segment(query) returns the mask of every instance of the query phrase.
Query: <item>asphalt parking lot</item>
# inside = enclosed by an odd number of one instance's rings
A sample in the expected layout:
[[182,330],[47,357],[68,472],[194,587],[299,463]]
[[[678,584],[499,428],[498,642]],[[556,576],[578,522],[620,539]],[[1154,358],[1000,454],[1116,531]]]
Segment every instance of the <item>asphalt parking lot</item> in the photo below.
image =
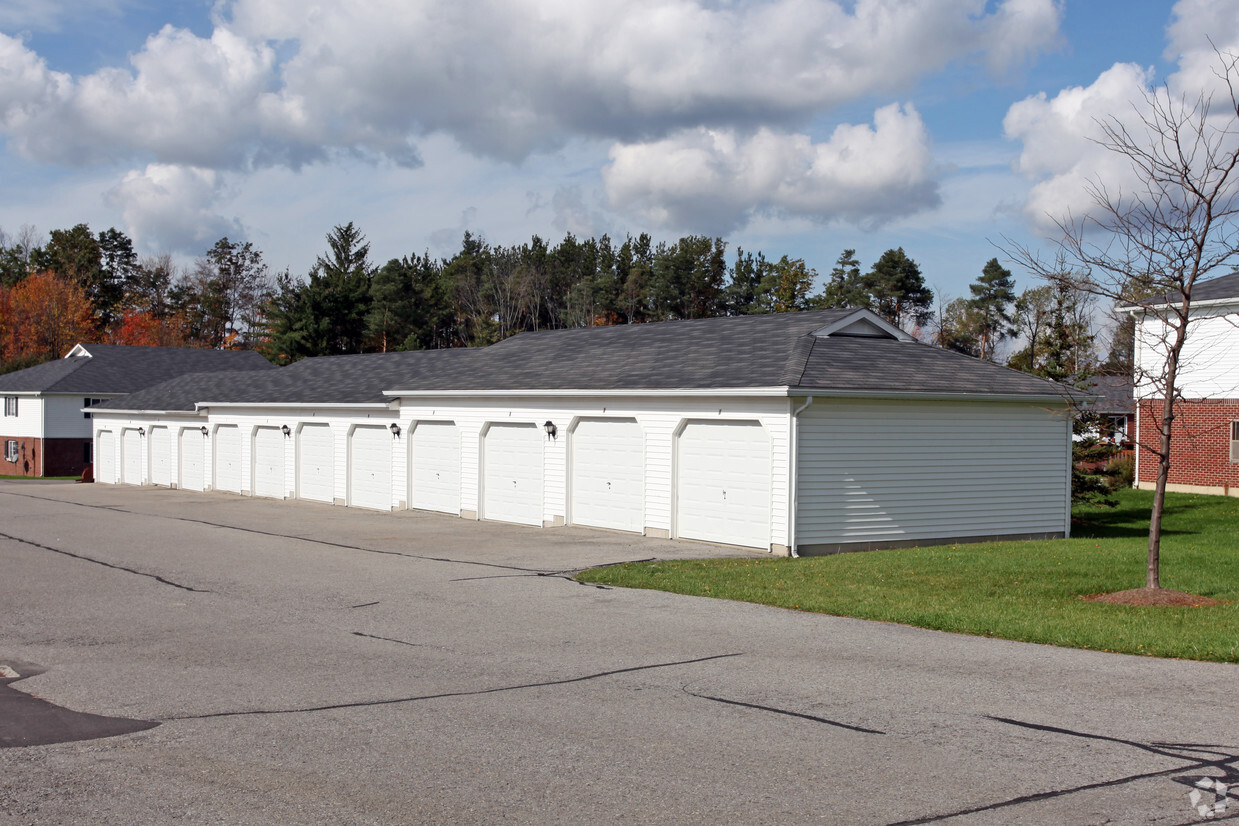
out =
[[[706,599],[580,585],[569,574],[582,568],[634,559],[740,554],[738,550],[571,528],[533,529],[409,512],[392,514],[163,489],[0,481],[0,661],[20,676],[0,679],[0,823],[724,823],[1196,823],[1218,793],[1193,786],[1203,777],[1239,781],[1238,668],[1027,645]],[[83,721],[120,728],[93,739],[71,739]],[[35,746],[13,742],[33,730],[62,732]],[[1239,816],[1238,800],[1219,816]]]

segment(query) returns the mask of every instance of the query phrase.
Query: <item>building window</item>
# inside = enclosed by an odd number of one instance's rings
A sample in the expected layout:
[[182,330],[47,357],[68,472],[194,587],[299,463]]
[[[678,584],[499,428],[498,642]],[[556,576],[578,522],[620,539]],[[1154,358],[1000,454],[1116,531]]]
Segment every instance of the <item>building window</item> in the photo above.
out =
[[18,416],[18,397],[14,396],[6,396],[4,399],[4,415],[7,417],[14,417]]
[[1239,421],[1231,421],[1230,446],[1230,461],[1233,463],[1239,463]]
[[[89,407],[101,403],[106,399],[96,398],[83,398],[83,407]],[[86,420],[91,418],[91,413],[88,411],[83,411],[83,416]]]
[[5,444],[5,460],[9,462],[16,463],[19,459],[19,442],[16,440],[7,440]]
[[93,441],[87,441],[83,443],[83,460],[84,464],[89,465],[93,464]]

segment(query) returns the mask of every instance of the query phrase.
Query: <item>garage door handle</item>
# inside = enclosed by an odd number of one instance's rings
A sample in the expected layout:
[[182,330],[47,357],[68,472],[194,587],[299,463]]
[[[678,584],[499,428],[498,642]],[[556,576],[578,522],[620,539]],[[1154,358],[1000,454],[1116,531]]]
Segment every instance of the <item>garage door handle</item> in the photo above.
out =
[[724,489],[722,492],[722,496],[725,501],[726,498],[726,492]]

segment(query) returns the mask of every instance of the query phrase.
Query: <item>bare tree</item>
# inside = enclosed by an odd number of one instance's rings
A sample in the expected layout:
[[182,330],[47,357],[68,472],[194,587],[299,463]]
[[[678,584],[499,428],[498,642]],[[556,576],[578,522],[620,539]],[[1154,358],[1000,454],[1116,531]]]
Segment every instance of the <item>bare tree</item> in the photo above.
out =
[[[1008,239],[1009,255],[1037,275],[1116,302],[1130,303],[1141,295],[1158,294],[1160,298],[1142,301],[1138,310],[1155,323],[1143,327],[1157,330],[1155,342],[1148,342],[1157,356],[1142,363],[1136,382],[1152,390],[1156,436],[1140,443],[1159,460],[1149,531],[1146,588],[1160,588],[1160,541],[1177,401],[1181,401],[1181,359],[1189,332],[1194,286],[1212,276],[1230,273],[1239,257],[1239,55],[1218,53],[1221,95],[1178,96],[1165,86],[1147,93],[1136,109],[1139,121],[1132,128],[1113,116],[1100,122],[1100,146],[1127,159],[1140,184],[1129,193],[1096,178],[1087,187],[1095,209],[1085,217],[1069,215],[1056,221],[1062,234],[1053,261]],[[1061,267],[1063,257],[1073,266]]]

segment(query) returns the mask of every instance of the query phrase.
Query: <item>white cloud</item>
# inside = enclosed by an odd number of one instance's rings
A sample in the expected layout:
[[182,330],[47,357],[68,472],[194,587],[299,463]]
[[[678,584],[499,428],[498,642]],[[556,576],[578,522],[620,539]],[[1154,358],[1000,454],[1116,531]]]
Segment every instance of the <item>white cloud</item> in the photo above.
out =
[[[19,119],[6,107],[0,116],[19,150],[40,161],[79,163],[132,158],[224,168],[302,164],[340,150],[415,167],[421,160],[414,142],[434,133],[447,133],[476,153],[514,161],[580,136],[629,141],[646,140],[697,127],[748,129],[803,124],[825,109],[869,95],[905,89],[957,59],[980,58],[999,67],[1056,43],[1059,10],[1053,0],[1002,0],[987,14],[985,0],[856,0],[773,0],[716,4],[701,0],[420,0],[373,0],[361,15],[354,4],[297,0],[237,0],[221,8],[209,39],[170,26],[151,36],[127,67],[111,67],[63,84],[28,104]],[[23,48],[0,55],[0,71],[19,69],[37,58]]]
[[744,225],[755,213],[807,217],[820,222],[841,221],[869,227],[937,205],[938,199],[928,136],[916,109],[891,105],[875,111],[874,125],[841,125],[826,142],[814,143],[807,135],[786,133],[764,128],[747,137],[732,130],[693,129],[654,142],[615,145],[603,176],[609,196],[616,208],[636,213],[656,226],[722,234]]
[[[1146,131],[1141,119],[1147,111],[1147,96],[1158,82],[1152,70],[1121,62],[1102,73],[1088,86],[1065,88],[1052,97],[1042,93],[1011,105],[1003,124],[1008,139],[1022,141],[1023,147],[1015,168],[1034,183],[1024,204],[1025,215],[1039,230],[1053,232],[1057,221],[1087,215],[1095,206],[1089,187],[1102,183],[1109,193],[1130,196],[1140,191],[1143,183],[1127,158],[1100,145],[1103,123],[1118,124],[1140,137]],[[1192,103],[1200,95],[1223,99],[1229,107],[1229,94],[1219,76],[1218,52],[1239,54],[1239,21],[1231,0],[1181,0],[1174,8],[1167,53],[1178,60],[1178,70],[1165,80],[1165,90]]]
[[58,31],[65,20],[89,14],[104,13],[114,15],[120,14],[126,5],[132,5],[131,0],[5,0],[0,6],[0,27],[7,30],[32,29],[42,31]]
[[194,167],[151,163],[143,170],[132,170],[105,195],[109,205],[120,210],[129,232],[137,239],[151,241],[158,239],[160,247],[150,247],[149,252],[169,250],[187,254],[196,254],[209,247],[211,243],[223,236],[246,237],[245,229],[237,221],[225,219],[217,210],[220,203],[228,194],[224,177],[216,171]]

